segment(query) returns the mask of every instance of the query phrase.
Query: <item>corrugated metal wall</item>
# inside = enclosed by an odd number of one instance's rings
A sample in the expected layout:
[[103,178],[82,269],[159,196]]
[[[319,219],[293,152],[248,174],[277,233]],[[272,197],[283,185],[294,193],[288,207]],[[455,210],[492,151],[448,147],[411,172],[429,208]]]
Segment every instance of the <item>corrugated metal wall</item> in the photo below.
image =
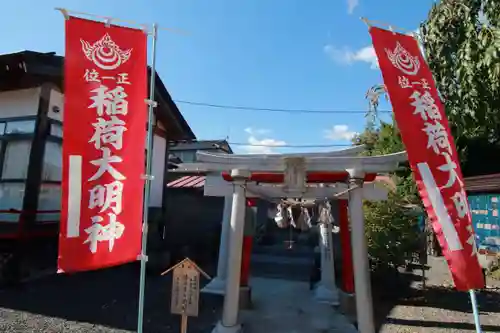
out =
[[500,194],[476,194],[468,196],[472,216],[472,220],[477,239],[475,240],[479,250],[496,253],[500,253],[500,221],[499,212]]

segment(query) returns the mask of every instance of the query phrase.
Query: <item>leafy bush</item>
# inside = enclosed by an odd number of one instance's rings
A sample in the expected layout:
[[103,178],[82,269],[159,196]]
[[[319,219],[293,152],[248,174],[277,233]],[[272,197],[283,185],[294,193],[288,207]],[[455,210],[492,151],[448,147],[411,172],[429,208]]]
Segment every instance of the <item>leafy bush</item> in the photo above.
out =
[[[382,270],[393,269],[406,264],[414,252],[418,249],[419,239],[419,234],[417,226],[418,218],[414,213],[414,208],[420,206],[420,199],[417,193],[417,189],[409,167],[403,167],[395,173],[389,175],[396,186],[396,190],[392,189],[389,190],[388,200],[377,202],[365,201],[364,206],[366,232],[368,243],[368,250],[373,270]],[[366,130],[354,139],[354,144],[365,144],[366,150],[363,155],[372,156],[399,152],[405,149],[397,128],[392,123],[380,122],[379,126],[373,127],[367,126]]]
[[397,188],[395,192],[389,192],[388,201],[370,202],[365,202],[364,206],[366,231],[368,243],[369,254],[373,270],[382,270],[393,269],[405,265],[414,252],[418,250],[419,242],[418,217],[412,213],[413,205],[416,198],[414,190],[414,183],[411,177],[407,177],[401,178],[394,176],[396,182]]

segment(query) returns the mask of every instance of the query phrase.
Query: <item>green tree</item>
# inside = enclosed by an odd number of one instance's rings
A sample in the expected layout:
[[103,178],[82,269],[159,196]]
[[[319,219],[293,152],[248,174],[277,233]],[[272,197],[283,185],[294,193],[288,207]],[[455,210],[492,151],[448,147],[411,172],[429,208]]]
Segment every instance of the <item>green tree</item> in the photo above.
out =
[[367,148],[363,154],[370,156],[389,154],[404,151],[405,149],[400,136],[399,131],[395,125],[392,123],[381,121],[378,127],[370,128],[366,127],[364,132],[354,138],[354,144],[362,144]]
[[442,0],[432,6],[428,18],[421,26],[421,33],[426,59],[432,71],[439,91],[446,107],[446,111],[461,159],[464,175],[469,175],[499,172],[500,168],[496,163],[484,163],[490,160],[492,155],[500,154],[500,0]]

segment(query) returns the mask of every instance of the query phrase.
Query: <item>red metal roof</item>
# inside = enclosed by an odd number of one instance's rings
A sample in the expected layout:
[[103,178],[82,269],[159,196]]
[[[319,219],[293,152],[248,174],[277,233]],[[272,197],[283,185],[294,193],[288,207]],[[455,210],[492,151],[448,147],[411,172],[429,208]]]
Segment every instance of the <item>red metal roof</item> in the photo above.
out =
[[467,177],[464,179],[465,183],[465,187],[466,191],[473,192],[500,192],[500,174],[495,174],[483,175],[479,176]]
[[205,184],[205,178],[207,177],[203,176],[196,175],[194,176],[184,176],[180,178],[170,182],[167,185],[168,188],[203,188]]

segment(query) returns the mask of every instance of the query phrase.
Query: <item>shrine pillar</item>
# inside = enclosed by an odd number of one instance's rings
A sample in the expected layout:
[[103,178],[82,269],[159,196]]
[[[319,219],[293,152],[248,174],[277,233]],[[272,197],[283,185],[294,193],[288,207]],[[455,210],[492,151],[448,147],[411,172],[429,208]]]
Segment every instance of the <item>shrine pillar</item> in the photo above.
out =
[[249,171],[243,170],[235,169],[231,171],[231,176],[233,180],[233,188],[232,205],[229,234],[229,241],[227,265],[227,272],[224,301],[222,317],[214,329],[212,333],[236,333],[241,332],[241,326],[238,322],[240,287],[241,267],[246,205],[246,195],[244,186],[250,175]]
[[[318,225],[320,226],[319,244],[321,256],[321,279],[316,288],[314,296],[316,300],[322,303],[330,304],[335,306],[339,305],[339,297],[335,279],[333,242],[332,235],[333,227],[331,219],[329,218]],[[329,213],[331,217],[331,211]]]
[[226,196],[224,200],[224,206],[222,222],[221,227],[221,233],[218,257],[217,270],[216,277],[211,280],[202,290],[202,292],[207,293],[221,295],[225,295],[225,287],[226,283],[228,255],[229,241],[229,234],[231,227],[231,221],[232,196]]
[[354,276],[352,255],[351,234],[349,219],[349,201],[344,199],[338,200],[340,236],[342,265],[341,274],[342,272],[341,285],[339,296],[340,308],[343,313],[349,317],[352,321],[356,322],[356,312],[355,307],[356,307],[354,291]]
[[352,254],[351,235],[349,219],[348,200],[340,199],[342,200],[338,200],[339,217],[340,237],[341,246],[342,264],[342,291],[350,295],[354,295],[354,280],[353,265]]
[[351,189],[349,199],[349,211],[352,231],[351,235],[352,239],[352,249],[354,269],[354,274],[355,294],[358,329],[360,333],[375,333],[375,327],[373,317],[373,309],[368,252],[364,221],[363,204],[363,192],[364,172],[355,169],[349,170],[350,178],[350,185]]

